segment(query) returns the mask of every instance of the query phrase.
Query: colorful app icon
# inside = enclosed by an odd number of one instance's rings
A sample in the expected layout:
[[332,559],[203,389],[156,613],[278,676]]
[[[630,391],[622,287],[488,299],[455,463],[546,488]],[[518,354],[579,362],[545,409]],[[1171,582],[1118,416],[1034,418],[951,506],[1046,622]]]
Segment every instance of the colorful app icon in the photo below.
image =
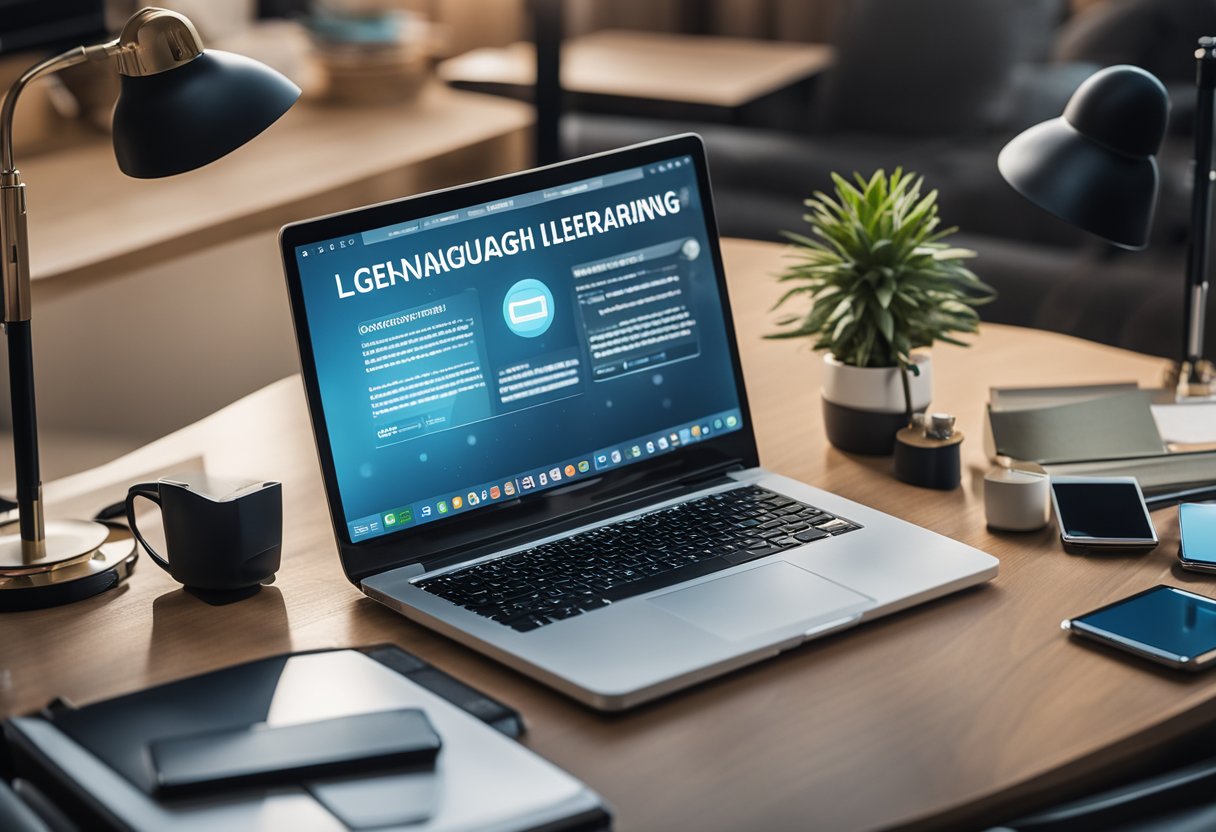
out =
[[585,473],[589,471],[590,465],[588,461],[584,460],[578,463],[577,469],[579,473]]
[[437,512],[442,515],[448,513],[448,503],[442,500],[437,503],[436,508]]
[[433,509],[430,505],[426,505],[421,508],[420,513],[421,517],[430,517],[432,513]]
[[530,490],[536,487],[535,481],[532,475],[526,475],[521,478],[521,486],[524,491]]
[[708,424],[701,426],[701,430],[702,436],[710,435],[710,428]]
[[608,464],[608,455],[605,453],[601,453],[596,455],[595,460],[596,467],[600,468]]
[[548,475],[544,472],[540,472],[538,476],[538,486],[544,486],[548,484]]
[[669,445],[668,439],[665,437],[658,437],[657,445],[660,450],[664,450],[668,449]]
[[567,464],[564,469],[564,473],[566,477],[573,477],[576,473],[576,467],[572,464]]
[[562,477],[562,473],[560,468],[555,467],[549,470],[549,477],[553,482],[559,481]]
[[452,498],[452,507],[455,511],[461,509],[463,505],[463,501],[461,497],[457,495]]
[[723,427],[723,420],[719,418],[713,420],[713,426],[714,430],[721,430]]
[[730,428],[734,428],[738,424],[738,420],[736,416],[731,415],[726,418],[726,425]]
[[470,491],[466,496],[466,501],[469,506],[474,506],[479,505],[480,499],[476,491]]
[[613,450],[611,453],[611,461],[614,463],[620,463],[622,460],[622,453],[618,450]]
[[394,513],[389,513],[384,515],[383,520],[385,526],[395,525],[396,521],[396,517]]
[[691,441],[691,433],[688,428],[684,428],[679,431],[679,440],[684,443]]
[[669,436],[669,440],[673,445],[679,443],[679,437],[676,432],[672,432]]
[[635,445],[630,448],[630,453],[633,458],[637,458],[641,456],[642,452],[640,446]]
[[694,438],[700,437],[702,430],[700,426],[694,425],[691,429],[691,433]]
[[509,481],[504,484],[503,489],[506,496],[510,497],[515,495],[516,491],[515,485],[513,481]]
[[489,494],[487,489],[482,489],[480,496],[480,498],[483,502],[489,498]]
[[501,495],[501,490],[496,484],[489,489],[489,495],[491,499],[499,499]]
[[649,455],[655,453],[656,447],[655,443],[652,441],[647,441],[645,445],[646,451]]

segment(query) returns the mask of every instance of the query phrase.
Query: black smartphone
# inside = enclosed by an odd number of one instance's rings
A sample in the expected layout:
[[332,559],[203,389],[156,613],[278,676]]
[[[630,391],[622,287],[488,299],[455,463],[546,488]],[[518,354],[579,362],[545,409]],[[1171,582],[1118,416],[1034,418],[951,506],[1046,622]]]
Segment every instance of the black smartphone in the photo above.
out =
[[1180,545],[1179,554],[1180,565],[1191,570],[1209,572],[1216,572],[1216,504],[1208,503],[1185,503],[1179,506]]
[[1137,480],[1133,477],[1061,477],[1051,479],[1052,502],[1062,541],[1067,551],[1113,551],[1132,552],[1149,551],[1157,545],[1158,539]]
[[1216,658],[1216,600],[1167,585],[1160,585],[1073,619],[1065,620],[1061,626],[1075,636],[1099,642],[1172,668],[1196,671],[1211,666]]
[[151,742],[149,749],[160,797],[175,797],[227,791],[235,787],[278,785],[329,776],[352,774],[394,767],[419,768],[432,767],[442,743],[422,709],[407,708],[273,727],[263,725],[177,737]]

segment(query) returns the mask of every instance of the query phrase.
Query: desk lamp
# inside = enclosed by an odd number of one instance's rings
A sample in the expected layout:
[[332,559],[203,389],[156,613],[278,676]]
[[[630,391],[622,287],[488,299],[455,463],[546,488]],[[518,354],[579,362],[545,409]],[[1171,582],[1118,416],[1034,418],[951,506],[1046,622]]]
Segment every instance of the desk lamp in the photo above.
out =
[[41,495],[30,327],[31,307],[25,189],[13,159],[12,124],[17,98],[31,81],[78,64],[113,61],[122,80],[113,120],[113,146],[120,170],[137,179],[163,177],[201,167],[229,153],[263,131],[287,111],[300,95],[299,88],[274,70],[248,58],[204,48],[194,25],[183,15],[159,8],[142,8],[128,20],[117,39],[93,45],[76,47],[29,68],[11,87],[0,111],[0,234],[3,321],[8,347],[20,533],[0,537],[0,610],[33,609],[85,598],[117,584],[128,575],[133,562],[134,540],[106,543],[111,531],[101,523],[82,521],[45,522]]
[[[1156,156],[1166,129],[1169,105],[1165,87],[1155,76],[1138,67],[1121,65],[1104,68],[1083,82],[1070,99],[1062,116],[1033,126],[1010,141],[999,154],[998,166],[1002,175],[1012,187],[1039,207],[1117,246],[1138,251],[1147,245],[1159,184]],[[1216,38],[1201,38],[1196,52],[1198,97],[1196,124],[1191,225],[1185,288],[1182,356],[1171,375],[1178,397],[1209,396],[1213,391],[1212,366],[1203,358],[1213,191],[1213,102],[1216,97]]]

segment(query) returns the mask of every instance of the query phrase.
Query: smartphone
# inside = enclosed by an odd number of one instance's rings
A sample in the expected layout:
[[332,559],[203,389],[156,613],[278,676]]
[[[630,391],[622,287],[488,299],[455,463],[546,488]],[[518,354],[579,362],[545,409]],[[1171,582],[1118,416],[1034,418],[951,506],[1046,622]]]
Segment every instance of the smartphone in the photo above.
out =
[[1216,662],[1216,600],[1167,585],[1161,585],[1075,618],[1066,620],[1060,625],[1074,636],[1099,642],[1172,668],[1194,671],[1204,669]]
[[1051,478],[1052,504],[1063,544],[1068,551],[1117,551],[1126,552],[1149,551],[1157,545],[1158,539],[1137,480],[1133,477],[1076,477],[1060,476]]
[[273,727],[261,725],[154,740],[148,749],[156,779],[158,796],[170,798],[205,793],[223,793],[237,787],[294,784],[313,779],[401,767],[432,768],[442,743],[422,709],[404,708]]
[[1179,518],[1181,545],[1179,551],[1180,565],[1190,570],[1210,572],[1216,572],[1216,504],[1206,503],[1183,503],[1179,508]]

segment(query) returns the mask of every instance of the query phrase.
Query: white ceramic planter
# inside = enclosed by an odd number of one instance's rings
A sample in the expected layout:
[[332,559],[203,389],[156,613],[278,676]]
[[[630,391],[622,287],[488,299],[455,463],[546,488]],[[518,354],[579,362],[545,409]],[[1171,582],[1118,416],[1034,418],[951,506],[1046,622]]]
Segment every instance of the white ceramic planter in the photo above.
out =
[[[896,368],[862,368],[845,365],[830,354],[825,354],[822,392],[825,429],[832,444],[845,451],[869,454],[890,454],[893,449],[895,433],[906,424],[906,407],[900,370]],[[920,372],[909,377],[913,411],[924,411],[932,399],[932,363],[928,352],[915,352],[912,357]]]
[[[900,370],[896,368],[862,368],[845,365],[829,353],[823,356],[825,371],[821,393],[826,400],[845,407],[884,413],[905,413],[905,404]],[[928,408],[932,394],[932,364],[929,352],[915,352],[912,357],[920,372],[909,377],[914,411]]]

